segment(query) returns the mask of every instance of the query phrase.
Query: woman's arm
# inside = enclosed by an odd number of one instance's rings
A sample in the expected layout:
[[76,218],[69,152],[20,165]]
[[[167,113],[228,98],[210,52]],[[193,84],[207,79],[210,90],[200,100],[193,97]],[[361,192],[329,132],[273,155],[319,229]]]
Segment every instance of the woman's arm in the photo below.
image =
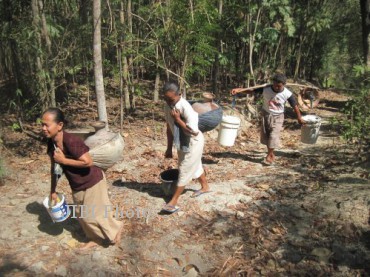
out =
[[293,108],[297,116],[297,119],[300,124],[305,124],[305,122],[302,117],[302,116],[298,107],[298,105],[295,105],[294,108]]
[[56,190],[57,182],[57,177],[54,173],[54,168],[55,164],[54,160],[50,155],[51,166],[50,170],[51,180],[50,195],[50,199],[56,200],[57,198]]
[[247,94],[252,94],[254,91],[248,88],[235,88],[231,90],[231,95],[233,95],[244,92]]
[[191,134],[193,135],[197,135],[198,133],[199,132],[194,132],[191,128],[187,126],[185,122],[181,119],[180,113],[179,111],[174,109],[174,110],[171,111],[171,115],[172,115],[176,124],[186,132]]
[[58,148],[54,151],[54,155],[53,157],[55,162],[59,163],[66,166],[70,166],[80,168],[87,168],[92,166],[93,164],[92,158],[91,157],[89,153],[87,152],[81,156],[77,159],[72,159],[65,157],[64,153]]
[[294,96],[295,95],[291,95],[288,99],[288,101],[291,106],[294,110],[297,116],[298,121],[300,124],[304,124],[305,123],[300,112],[297,102]]

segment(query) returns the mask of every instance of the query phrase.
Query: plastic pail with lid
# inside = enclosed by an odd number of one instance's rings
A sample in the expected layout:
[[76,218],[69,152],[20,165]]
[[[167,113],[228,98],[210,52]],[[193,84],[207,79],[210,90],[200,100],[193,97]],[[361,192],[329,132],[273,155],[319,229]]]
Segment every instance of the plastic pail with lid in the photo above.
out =
[[241,121],[240,118],[233,116],[227,115],[222,117],[220,128],[218,135],[218,143],[223,146],[233,146],[236,138],[237,136],[238,130],[240,126]]
[[315,144],[318,138],[321,124],[321,119],[319,116],[313,115],[306,115],[301,118],[307,123],[301,126],[301,141],[302,143],[311,144]]

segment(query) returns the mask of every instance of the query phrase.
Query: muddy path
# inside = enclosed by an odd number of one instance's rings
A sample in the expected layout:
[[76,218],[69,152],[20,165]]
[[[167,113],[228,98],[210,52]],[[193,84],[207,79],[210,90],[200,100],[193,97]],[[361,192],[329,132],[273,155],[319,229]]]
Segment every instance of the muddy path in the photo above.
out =
[[[339,115],[338,110],[347,98],[327,91],[321,105],[314,111],[324,119],[318,143],[312,146],[300,143],[300,127],[288,111],[283,137],[283,146],[277,153],[276,165],[267,167],[261,164],[266,151],[258,142],[258,127],[254,124],[245,126],[234,147],[229,148],[221,147],[216,143],[217,131],[207,133],[204,160],[212,192],[197,198],[189,197],[199,184],[192,183],[181,198],[181,211],[169,217],[158,213],[167,199],[163,194],[158,176],[165,169],[176,167],[176,160],[164,160],[163,155],[166,146],[163,119],[159,105],[150,109],[138,108],[135,118],[127,118],[123,135],[125,139],[125,152],[124,159],[106,172],[109,185],[109,192],[113,205],[124,211],[119,217],[124,221],[125,227],[122,241],[119,246],[98,248],[84,255],[77,254],[75,250],[84,239],[83,233],[75,219],[71,218],[62,223],[53,223],[42,205],[42,200],[49,192],[49,166],[45,146],[23,135],[3,128],[2,140],[5,146],[1,154],[5,156],[7,175],[0,189],[0,258],[0,275],[13,276],[55,275],[62,276],[145,276],[248,275],[307,275],[356,276],[370,274],[370,203],[369,164],[362,161],[353,147],[345,144],[330,125],[330,118]],[[66,180],[62,179],[57,189],[66,195],[67,201],[71,203],[71,194]],[[109,105],[115,106],[112,98]],[[29,129],[38,127],[30,124]]]

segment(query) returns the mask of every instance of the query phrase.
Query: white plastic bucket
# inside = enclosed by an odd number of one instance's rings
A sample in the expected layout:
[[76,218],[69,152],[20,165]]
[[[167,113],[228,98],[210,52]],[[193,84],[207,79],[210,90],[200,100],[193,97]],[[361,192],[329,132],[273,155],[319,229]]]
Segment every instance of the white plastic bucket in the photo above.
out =
[[50,208],[49,205],[49,197],[46,197],[43,202],[44,207],[46,208],[49,214],[54,222],[61,222],[65,220],[69,217],[70,213],[70,209],[69,209],[64,196],[63,194],[58,194],[58,196],[60,200],[57,204]]
[[236,138],[237,136],[238,130],[240,126],[241,121],[239,117],[231,116],[227,115],[222,117],[220,128],[218,135],[218,143],[223,146],[233,146]]
[[311,144],[315,144],[319,136],[319,132],[321,124],[321,119],[319,116],[313,115],[306,115],[301,118],[307,123],[301,126],[301,141],[302,143]]

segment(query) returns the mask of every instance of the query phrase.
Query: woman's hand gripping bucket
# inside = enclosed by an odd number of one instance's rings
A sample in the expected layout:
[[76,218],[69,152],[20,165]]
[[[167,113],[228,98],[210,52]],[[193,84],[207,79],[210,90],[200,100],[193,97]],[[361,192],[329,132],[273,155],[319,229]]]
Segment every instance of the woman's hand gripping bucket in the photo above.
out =
[[63,194],[57,194],[58,196],[56,201],[52,200],[48,197],[45,198],[43,202],[44,207],[46,208],[49,214],[53,221],[54,222],[61,222],[66,220],[69,216],[71,212]]

